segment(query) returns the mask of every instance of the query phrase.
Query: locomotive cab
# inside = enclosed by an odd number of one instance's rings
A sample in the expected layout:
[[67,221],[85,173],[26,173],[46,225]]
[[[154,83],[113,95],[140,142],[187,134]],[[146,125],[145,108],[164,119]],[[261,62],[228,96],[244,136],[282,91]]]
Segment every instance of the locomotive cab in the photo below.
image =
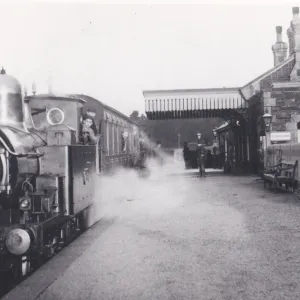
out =
[[36,95],[25,98],[29,103],[34,124],[37,129],[44,132],[46,136],[47,146],[40,147],[40,151],[45,153],[40,162],[40,174],[36,181],[36,186],[38,191],[43,191],[47,185],[56,188],[58,194],[63,195],[64,201],[53,211],[60,212],[64,212],[65,215],[74,215],[92,204],[93,179],[88,176],[88,174],[94,174],[96,169],[98,156],[95,145],[89,146],[80,144],[81,124],[81,118],[84,105],[87,102],[75,96],[47,94],[49,95]]
[[48,126],[47,133],[47,145],[50,146],[59,146],[76,144],[76,130],[75,130],[69,126],[64,124],[57,124],[49,127]]
[[[80,143],[80,132],[81,124],[80,120],[85,102],[85,101],[79,98],[67,95],[40,94],[40,95],[27,96],[24,100],[29,102],[29,105],[33,122],[36,129],[43,132],[47,135],[47,141],[49,141],[48,135],[50,138],[50,143],[52,143],[51,137],[55,130],[61,130],[60,136],[64,137],[63,132],[68,132],[74,134],[75,141],[73,137],[68,139],[70,143]],[[66,142],[66,140],[62,139]]]

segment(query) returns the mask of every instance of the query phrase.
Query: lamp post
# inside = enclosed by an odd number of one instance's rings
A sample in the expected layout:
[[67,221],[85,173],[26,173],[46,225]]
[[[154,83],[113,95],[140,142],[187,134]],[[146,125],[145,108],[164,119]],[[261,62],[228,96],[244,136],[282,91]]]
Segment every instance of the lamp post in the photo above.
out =
[[201,135],[202,137],[201,133],[197,133],[197,143],[200,144],[201,140]]
[[213,132],[213,136],[216,137],[217,134],[216,129],[213,129],[212,132]]
[[267,157],[267,148],[271,143],[270,135],[271,133],[271,129],[272,115],[266,111],[266,112],[262,117],[264,121],[265,131],[265,139],[264,156],[264,164],[266,167]]
[[213,168],[216,169],[217,163],[217,133],[216,129],[213,129],[212,131],[214,139],[213,142]]
[[213,129],[212,132],[213,132],[214,142],[215,144],[217,142],[217,138],[216,140],[217,136],[217,132],[216,129]]

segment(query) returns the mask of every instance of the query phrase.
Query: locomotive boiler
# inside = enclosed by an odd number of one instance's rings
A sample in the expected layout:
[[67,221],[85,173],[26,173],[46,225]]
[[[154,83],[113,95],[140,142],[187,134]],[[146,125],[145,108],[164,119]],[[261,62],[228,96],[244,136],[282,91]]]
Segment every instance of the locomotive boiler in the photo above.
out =
[[[99,101],[88,96],[82,95],[70,95],[44,94],[27,96],[23,99],[20,83],[2,69],[0,76],[0,277],[7,278],[7,273],[11,275],[14,282],[20,280],[23,275],[35,269],[71,241],[86,228],[86,213],[92,206],[95,200],[95,191],[97,183],[97,175],[104,174],[115,167],[120,165],[134,167],[139,158],[139,128],[124,115]],[[92,120],[96,139],[95,143],[87,144],[82,142],[81,136],[82,132],[83,116],[90,116]]]

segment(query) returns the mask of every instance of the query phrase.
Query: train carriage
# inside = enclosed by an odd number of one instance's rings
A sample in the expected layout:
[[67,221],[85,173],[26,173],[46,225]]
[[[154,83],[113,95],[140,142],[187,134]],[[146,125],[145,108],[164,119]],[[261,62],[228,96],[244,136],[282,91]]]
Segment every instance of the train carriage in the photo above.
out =
[[101,138],[101,146],[103,157],[101,164],[105,171],[108,171],[117,166],[128,166],[132,167],[136,164],[139,154],[139,127],[126,116],[111,107],[106,105],[94,98],[84,95],[76,95],[76,97],[86,101],[82,114],[89,114],[94,118],[98,132]]

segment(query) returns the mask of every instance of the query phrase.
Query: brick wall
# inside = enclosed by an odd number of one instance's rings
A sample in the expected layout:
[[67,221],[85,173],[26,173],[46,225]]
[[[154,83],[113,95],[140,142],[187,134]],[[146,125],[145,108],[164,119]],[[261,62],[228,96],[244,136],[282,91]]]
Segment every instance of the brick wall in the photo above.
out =
[[274,100],[274,106],[271,107],[270,111],[273,116],[272,125],[272,131],[290,131],[292,135],[292,142],[297,142],[297,124],[300,120],[300,93],[299,89],[293,88],[283,88],[281,89],[272,89],[270,95]]

